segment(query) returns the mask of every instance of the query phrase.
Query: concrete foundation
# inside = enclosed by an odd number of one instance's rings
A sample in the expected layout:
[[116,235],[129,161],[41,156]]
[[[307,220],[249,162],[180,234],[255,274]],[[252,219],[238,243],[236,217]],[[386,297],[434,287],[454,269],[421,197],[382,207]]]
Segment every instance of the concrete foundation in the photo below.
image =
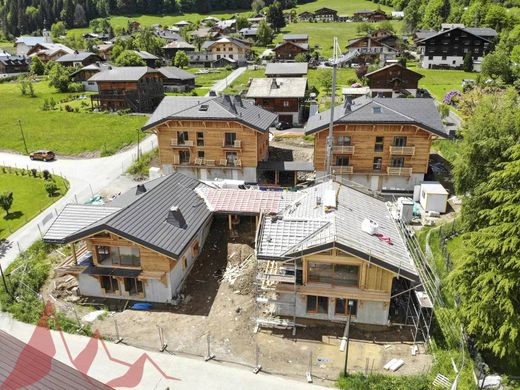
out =
[[[413,191],[415,185],[417,185],[424,181],[424,173],[415,173],[410,176],[377,175],[363,174],[341,175],[343,179],[354,182],[367,188],[376,191]],[[316,171],[316,178],[324,177],[327,174],[323,171]]]
[[167,175],[175,171],[196,179],[206,181],[212,181],[217,178],[221,179],[242,180],[246,182],[257,182],[257,169],[252,167],[236,168],[221,168],[217,167],[213,168],[203,168],[188,166],[176,166],[174,167],[170,164],[162,164],[162,172]]

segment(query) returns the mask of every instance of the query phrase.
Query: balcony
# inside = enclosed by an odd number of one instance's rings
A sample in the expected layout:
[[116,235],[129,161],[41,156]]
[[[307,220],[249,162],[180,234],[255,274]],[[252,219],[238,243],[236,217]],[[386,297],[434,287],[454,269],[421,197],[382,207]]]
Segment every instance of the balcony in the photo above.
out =
[[227,142],[224,139],[223,144],[223,148],[226,149],[241,149],[241,140],[234,140],[234,142],[233,143]]
[[405,176],[411,176],[412,172],[412,168],[410,167],[387,167],[387,173],[388,175]]
[[393,155],[402,155],[413,156],[415,153],[415,147],[413,146],[390,146],[390,154]]
[[333,174],[340,174],[338,175],[347,174],[352,174],[353,172],[353,166],[332,166],[331,169]]
[[178,156],[174,156],[173,166],[179,166],[197,168],[209,168],[207,169],[216,168],[241,168],[242,164],[241,159],[237,159],[233,161],[229,161],[226,159],[221,159],[217,161],[213,159],[196,158],[195,160],[187,162],[180,162],[179,158]]
[[333,153],[342,154],[354,154],[355,148],[355,146],[351,145],[339,145],[335,144],[334,146],[333,144]]
[[170,142],[170,146],[174,148],[189,148],[194,146],[194,142],[189,140],[186,140],[181,142],[180,143],[178,139],[171,139]]

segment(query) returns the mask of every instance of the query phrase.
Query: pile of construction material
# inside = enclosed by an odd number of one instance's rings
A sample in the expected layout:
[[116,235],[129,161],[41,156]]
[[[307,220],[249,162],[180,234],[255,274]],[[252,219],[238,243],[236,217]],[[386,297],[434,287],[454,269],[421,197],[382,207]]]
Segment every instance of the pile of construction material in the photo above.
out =
[[243,295],[252,294],[254,290],[255,260],[254,251],[250,246],[243,244],[228,243],[228,260],[226,269],[223,274],[222,280],[228,283],[234,290],[238,294]]

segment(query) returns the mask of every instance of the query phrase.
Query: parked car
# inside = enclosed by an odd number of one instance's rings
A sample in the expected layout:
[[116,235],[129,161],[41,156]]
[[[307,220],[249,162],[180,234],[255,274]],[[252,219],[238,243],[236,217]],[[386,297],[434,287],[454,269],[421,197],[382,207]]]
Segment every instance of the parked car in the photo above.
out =
[[30,159],[33,160],[50,161],[55,159],[55,154],[53,151],[47,150],[39,150],[30,154]]
[[282,121],[281,121],[277,123],[276,122],[275,128],[278,130],[284,130],[288,129],[292,127],[290,123]]

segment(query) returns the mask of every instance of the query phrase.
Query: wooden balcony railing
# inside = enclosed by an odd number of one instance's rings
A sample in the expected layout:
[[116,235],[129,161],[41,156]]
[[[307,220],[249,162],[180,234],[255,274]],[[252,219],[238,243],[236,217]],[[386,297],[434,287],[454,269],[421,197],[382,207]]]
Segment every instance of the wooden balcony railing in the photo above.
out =
[[332,166],[331,169],[333,174],[352,174],[353,172],[353,166]]
[[355,148],[355,146],[351,145],[335,145],[337,144],[333,145],[333,153],[344,154],[354,154]]
[[189,147],[193,147],[194,143],[190,140],[186,140],[182,142],[180,142],[176,139],[171,139],[170,142],[170,146],[173,147],[184,148]]
[[173,165],[177,166],[181,166],[197,168],[241,168],[242,164],[241,159],[236,159],[233,161],[229,161],[225,158],[218,160],[200,158],[196,158],[192,161],[186,162],[180,162],[179,156],[174,156],[173,161]]
[[230,149],[239,149],[242,147],[241,144],[241,140],[234,140],[234,142],[232,143],[226,142],[224,139],[223,144],[223,148]]
[[414,155],[415,153],[415,147],[413,146],[403,146],[405,147],[397,146],[390,146],[390,154],[393,155]]
[[387,167],[387,174],[390,175],[407,176],[411,176],[412,172],[412,168],[408,167]]

